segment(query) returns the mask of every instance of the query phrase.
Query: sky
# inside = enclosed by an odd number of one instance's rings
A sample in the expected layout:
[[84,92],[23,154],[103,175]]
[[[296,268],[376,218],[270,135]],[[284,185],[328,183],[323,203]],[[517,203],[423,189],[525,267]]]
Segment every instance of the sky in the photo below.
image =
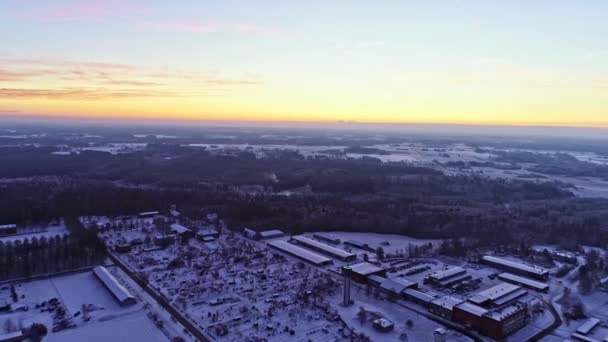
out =
[[537,0],[533,1],[453,0],[365,0],[215,0],[0,0],[0,116],[44,115],[48,117],[326,122],[433,123],[454,124],[572,126],[608,127],[608,0]]

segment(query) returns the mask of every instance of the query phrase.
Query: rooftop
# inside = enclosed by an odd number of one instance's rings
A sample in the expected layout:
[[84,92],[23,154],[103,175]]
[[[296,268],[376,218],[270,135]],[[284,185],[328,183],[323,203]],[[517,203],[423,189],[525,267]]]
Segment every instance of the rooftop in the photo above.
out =
[[363,262],[348,266],[353,272],[364,275],[368,275],[384,271],[384,269],[367,262]]
[[542,290],[548,288],[549,286],[548,284],[537,281],[509,273],[503,273],[498,276],[501,280],[509,281],[526,285],[527,286]]
[[270,237],[284,235],[284,232],[280,230],[266,230],[268,231],[263,231],[258,234],[262,237]]
[[513,303],[494,310],[490,311],[483,316],[485,316],[492,319],[496,321],[502,321],[516,313],[520,311],[525,309],[525,304],[517,302],[519,303]]
[[456,275],[460,273],[465,272],[465,269],[461,267],[453,267],[445,270],[437,271],[429,275],[429,276],[438,280],[442,280]]
[[513,284],[503,282],[497,285],[490,288],[477,293],[478,296],[481,296],[493,301],[521,289],[521,287]]
[[93,272],[112,293],[120,302],[130,298],[134,298],[132,294],[124,286],[120,284],[112,274],[106,268],[102,266],[98,266],[93,269]]
[[268,242],[268,245],[278,249],[289,253],[311,262],[314,264],[322,264],[326,263],[331,262],[331,259],[290,243],[282,240]]
[[176,232],[177,234],[181,234],[189,231],[191,230],[179,224],[175,223],[176,224],[171,224],[170,228]]
[[444,296],[432,301],[432,304],[443,307],[444,308],[450,310],[452,310],[454,306],[463,303],[463,300],[459,298],[451,296]]
[[292,239],[297,241],[298,243],[302,243],[322,250],[333,255],[338,256],[342,258],[347,258],[355,256],[355,254],[351,253],[339,248],[334,247],[329,245],[309,238],[301,235],[297,236],[293,236]]
[[509,267],[518,269],[523,271],[540,275],[545,275],[549,272],[542,267],[536,266],[532,266],[518,262],[513,261],[506,259],[487,255],[482,257],[483,260],[497,264]]
[[3,224],[5,225],[0,225],[0,229],[12,229],[16,228],[16,224]]
[[580,334],[586,335],[592,331],[600,322],[600,320],[596,318],[590,318],[578,328],[577,328],[576,332]]
[[464,302],[462,303],[457,305],[458,308],[473,315],[480,317],[487,313],[489,311],[488,310],[484,308],[474,304],[468,302]]

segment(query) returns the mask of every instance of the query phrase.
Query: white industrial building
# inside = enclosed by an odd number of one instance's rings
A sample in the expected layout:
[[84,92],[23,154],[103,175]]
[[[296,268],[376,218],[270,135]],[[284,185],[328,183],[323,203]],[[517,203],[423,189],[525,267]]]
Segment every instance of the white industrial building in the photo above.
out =
[[93,272],[102,283],[111,293],[118,302],[122,306],[132,305],[136,303],[135,297],[130,293],[128,289],[118,282],[118,281],[106,268],[102,266],[98,266],[93,269]]
[[276,249],[293,256],[318,266],[325,265],[333,263],[331,259],[324,256],[290,243],[282,240],[268,242],[268,246]]

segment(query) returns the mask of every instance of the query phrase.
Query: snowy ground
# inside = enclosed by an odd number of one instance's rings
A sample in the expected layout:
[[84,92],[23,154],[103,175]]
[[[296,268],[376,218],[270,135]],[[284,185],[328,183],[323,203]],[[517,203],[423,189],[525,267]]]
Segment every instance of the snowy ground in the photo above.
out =
[[[13,309],[20,307],[27,307],[27,311],[21,311],[15,310],[9,313],[0,314],[0,327],[6,332],[6,327],[26,327],[34,323],[42,323],[48,328],[49,336],[44,340],[53,342],[102,341],[108,341],[107,337],[112,335],[112,340],[119,341],[168,341],[167,337],[155,327],[151,320],[147,317],[141,301],[134,305],[126,307],[121,307],[111,294],[91,272],[87,271],[63,276],[44,279],[18,284],[15,287],[19,300],[12,304]],[[53,332],[56,311],[47,310],[48,304],[38,308],[43,303],[48,303],[52,298],[56,298],[65,311],[65,317],[73,323],[74,327]],[[9,286],[5,284],[0,291],[0,298],[12,303]],[[84,318],[83,309],[87,305],[88,319]]]
[[[433,337],[433,331],[438,328],[444,328],[443,326],[433,321],[422,315],[408,309],[400,305],[370,294],[360,287],[353,287],[352,296],[354,304],[345,307],[341,304],[343,296],[339,295],[332,297],[332,304],[337,309],[341,316],[350,326],[356,333],[363,333],[371,338],[372,341],[395,341],[399,340],[410,341],[432,341]],[[372,326],[371,320],[376,315],[386,318],[393,322],[395,326],[394,330],[388,333],[377,332]],[[472,341],[472,339],[454,331],[450,331],[447,340],[451,342],[464,341]],[[361,321],[358,317],[358,312],[363,308],[370,313],[365,321]],[[411,320],[413,324],[411,328],[406,325],[407,320]],[[424,312],[424,307],[419,309]]]
[[145,316],[144,312],[142,311],[134,314],[107,321],[103,321],[80,328],[67,330],[53,334],[44,339],[44,342],[78,342],[82,341],[93,342],[105,342],[109,341],[116,342],[130,342],[135,341],[158,342],[168,341],[169,339],[162,334],[153,324],[151,320]]

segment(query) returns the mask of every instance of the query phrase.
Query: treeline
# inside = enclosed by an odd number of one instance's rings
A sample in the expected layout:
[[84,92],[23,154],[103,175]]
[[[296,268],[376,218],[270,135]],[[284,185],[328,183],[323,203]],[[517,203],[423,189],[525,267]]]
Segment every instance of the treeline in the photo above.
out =
[[95,231],[87,231],[76,219],[69,219],[65,221],[69,228],[70,234],[60,235],[28,239],[14,241],[0,241],[0,280],[4,280],[59,272],[77,269],[98,264],[105,256],[105,247],[97,236]]

